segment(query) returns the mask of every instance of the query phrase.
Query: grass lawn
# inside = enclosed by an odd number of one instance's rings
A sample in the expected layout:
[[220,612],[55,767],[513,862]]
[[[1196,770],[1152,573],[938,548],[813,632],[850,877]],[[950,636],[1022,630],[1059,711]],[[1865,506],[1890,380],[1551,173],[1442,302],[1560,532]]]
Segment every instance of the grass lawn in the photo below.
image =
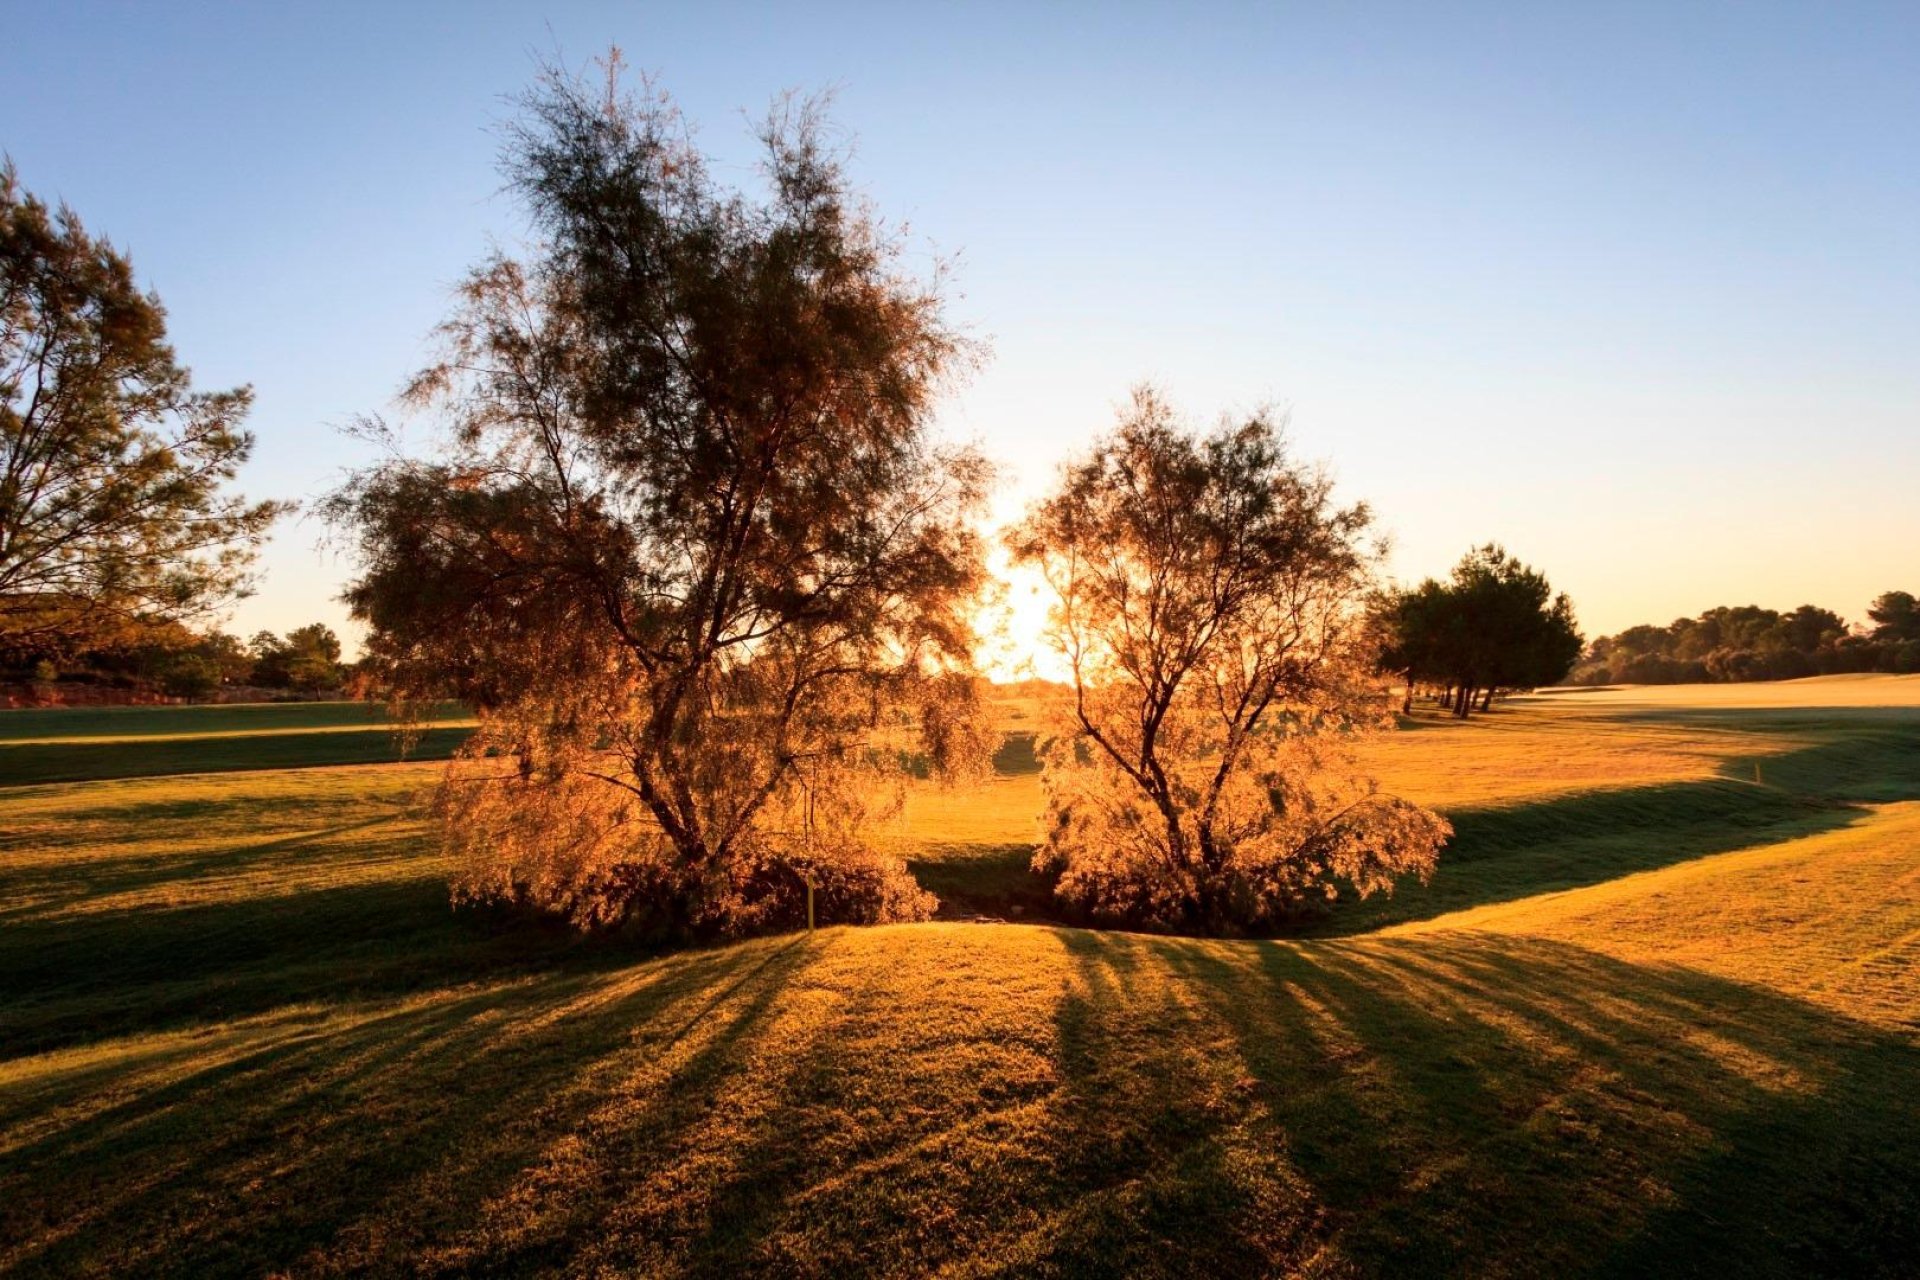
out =
[[[436,765],[276,768],[260,742],[362,737],[333,723],[171,721],[103,734],[0,719],[11,753],[83,736],[191,741],[198,751],[115,773],[114,758],[158,743],[94,742],[106,780],[0,784],[0,1273],[38,1274],[1249,1275],[1914,1275],[1920,1240],[1920,681],[1543,696],[1466,725],[1426,719],[1380,745],[1375,762],[1391,787],[1448,809],[1460,831],[1432,885],[1337,911],[1315,938],[1221,943],[1075,930],[1045,923],[1046,900],[1025,869],[1040,797],[1029,751],[1003,752],[1003,776],[968,792],[917,792],[890,838],[955,914],[1011,921],[845,929],[651,958],[483,912],[454,913],[417,805]],[[233,772],[132,776],[229,757]]]

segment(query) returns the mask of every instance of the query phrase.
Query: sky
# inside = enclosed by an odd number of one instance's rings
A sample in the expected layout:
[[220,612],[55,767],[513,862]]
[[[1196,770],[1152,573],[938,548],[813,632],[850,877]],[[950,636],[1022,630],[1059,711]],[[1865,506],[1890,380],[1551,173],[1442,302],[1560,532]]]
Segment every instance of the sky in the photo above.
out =
[[[1152,382],[1200,424],[1269,404],[1287,413],[1296,455],[1328,464],[1344,497],[1368,501],[1394,545],[1389,569],[1405,581],[1442,573],[1472,544],[1498,540],[1569,593],[1590,636],[1737,603],[1825,605],[1856,621],[1880,591],[1920,585],[1920,6],[1716,4],[915,5],[397,4],[121,5],[0,0],[0,143],[33,193],[66,202],[125,251],[167,307],[174,344],[202,387],[254,386],[256,447],[242,490],[310,503],[366,453],[338,429],[374,412],[428,437],[392,405],[467,267],[528,229],[497,171],[502,127],[544,57],[581,67],[614,44],[681,102],[723,177],[756,181],[750,124],[782,90],[831,90],[858,184],[910,237],[916,263],[952,260],[951,317],[989,345],[992,358],[940,409],[939,430],[979,444],[1003,466],[995,518],[1013,518],[1113,417],[1135,383]],[[262,585],[228,623],[242,635],[323,620],[355,640],[337,595],[350,570],[311,518],[282,523],[262,559]]]

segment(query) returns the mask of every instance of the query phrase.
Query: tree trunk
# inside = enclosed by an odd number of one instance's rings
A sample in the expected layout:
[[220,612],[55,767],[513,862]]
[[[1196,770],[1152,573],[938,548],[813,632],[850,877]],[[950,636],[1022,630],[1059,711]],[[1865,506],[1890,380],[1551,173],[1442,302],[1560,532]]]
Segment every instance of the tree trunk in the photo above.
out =
[[1402,710],[1402,716],[1408,716],[1412,714],[1414,692],[1414,678],[1411,672],[1408,672]]
[[1489,711],[1494,694],[1494,689],[1490,687],[1483,693],[1480,709],[1483,713]]
[[1463,683],[1457,692],[1453,711],[1454,717],[1466,720],[1470,715],[1474,691],[1472,684]]

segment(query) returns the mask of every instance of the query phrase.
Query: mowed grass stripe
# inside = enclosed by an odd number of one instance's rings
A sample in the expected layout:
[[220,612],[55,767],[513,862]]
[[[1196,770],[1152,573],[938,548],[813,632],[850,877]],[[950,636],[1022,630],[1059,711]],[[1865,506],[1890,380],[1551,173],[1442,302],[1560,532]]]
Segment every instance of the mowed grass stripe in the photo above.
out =
[[[0,711],[0,742],[63,741],[84,738],[118,739],[153,735],[171,737],[332,728],[367,728],[388,725],[387,711],[381,704],[358,701],[245,704],[29,708]],[[458,722],[466,717],[465,709],[454,702],[433,707],[429,720]]]
[[247,770],[276,770],[318,766],[388,764],[408,759],[427,760],[446,759],[468,738],[470,726],[427,728],[406,741],[384,726],[349,732],[339,728],[214,736],[131,738],[105,742],[73,741],[0,744],[0,789],[58,782],[115,779]]

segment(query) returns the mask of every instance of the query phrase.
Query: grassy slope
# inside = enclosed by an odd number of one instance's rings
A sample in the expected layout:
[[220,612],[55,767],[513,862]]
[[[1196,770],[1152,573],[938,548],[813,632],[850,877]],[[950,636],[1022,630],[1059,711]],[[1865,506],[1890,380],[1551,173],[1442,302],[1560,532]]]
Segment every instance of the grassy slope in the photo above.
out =
[[[0,804],[0,1271],[188,1274],[562,1271],[1031,1274],[1186,1273],[1901,1273],[1920,1249],[1920,804],[1914,719],[1830,711],[1605,706],[1585,700],[1396,738],[1398,785],[1456,809],[1462,845],[1431,889],[1335,918],[1332,929],[1373,934],[1295,943],[1205,943],[1007,924],[844,930],[648,960],[444,907],[444,880],[410,804],[431,765],[20,787]],[[1010,853],[1032,836],[1033,776],[1015,773],[976,796],[916,795],[898,838],[928,878],[944,874],[1008,906],[1025,902]]]

